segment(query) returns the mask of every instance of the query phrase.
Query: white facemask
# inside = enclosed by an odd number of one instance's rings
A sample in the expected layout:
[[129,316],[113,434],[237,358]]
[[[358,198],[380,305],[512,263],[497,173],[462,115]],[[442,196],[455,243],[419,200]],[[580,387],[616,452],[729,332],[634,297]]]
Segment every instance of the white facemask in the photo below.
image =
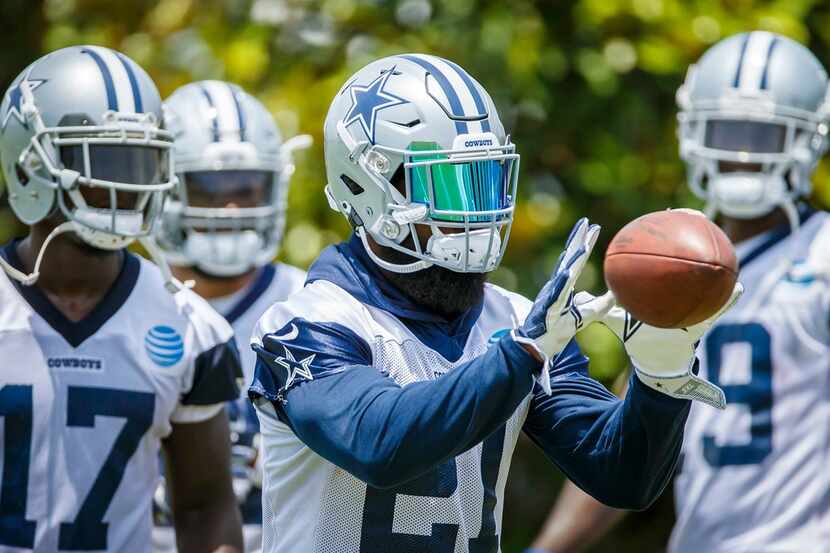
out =
[[257,232],[249,230],[234,232],[222,232],[206,233],[192,230],[187,233],[184,245],[184,252],[187,257],[195,261],[198,268],[212,275],[221,276],[235,276],[243,273],[256,265],[258,257],[261,253],[263,246],[262,238]]
[[141,230],[144,223],[144,217],[142,212],[127,210],[116,210],[115,227],[112,226],[113,219],[111,210],[86,207],[78,207],[73,212],[74,231],[86,242],[96,248],[107,250],[118,250],[124,248],[134,241],[134,237],[141,234]]
[[742,219],[759,217],[769,213],[787,197],[787,184],[782,176],[777,174],[772,175],[753,172],[734,172],[732,173],[722,173],[711,179],[708,185],[709,201],[714,204],[716,210],[728,216]]
[[433,234],[427,244],[427,252],[436,257],[452,265],[451,269],[456,269],[461,271],[465,270],[465,247],[469,247],[466,266],[476,268],[477,272],[485,272],[491,270],[495,267],[501,248],[501,238],[498,232],[492,232],[490,228],[477,230],[469,232],[469,243],[467,243],[467,237],[464,233],[450,234],[445,234],[433,228]]

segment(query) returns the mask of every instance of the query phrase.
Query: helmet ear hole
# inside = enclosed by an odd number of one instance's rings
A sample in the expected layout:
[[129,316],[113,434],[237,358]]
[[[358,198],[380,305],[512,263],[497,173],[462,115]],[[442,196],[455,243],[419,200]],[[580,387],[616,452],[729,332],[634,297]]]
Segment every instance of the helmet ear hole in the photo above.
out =
[[352,194],[356,196],[361,194],[365,191],[363,187],[347,175],[341,173],[340,178],[341,180],[349,190]]
[[406,196],[406,187],[404,169],[404,165],[402,162],[391,177],[390,181],[393,186],[402,196]]
[[19,163],[15,163],[14,167],[16,176],[21,186],[26,186],[29,182],[29,178]]

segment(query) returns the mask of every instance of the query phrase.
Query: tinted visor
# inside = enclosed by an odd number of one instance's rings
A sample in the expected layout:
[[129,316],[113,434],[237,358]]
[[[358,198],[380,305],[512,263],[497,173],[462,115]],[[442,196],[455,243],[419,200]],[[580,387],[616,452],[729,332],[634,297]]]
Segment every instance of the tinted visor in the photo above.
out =
[[[509,195],[510,175],[514,160],[491,160],[463,161],[463,158],[451,158],[445,154],[413,155],[412,162],[419,162],[433,160],[442,160],[442,162],[429,165],[421,165],[408,168],[411,191],[411,201],[431,205],[432,209],[431,218],[435,220],[454,221],[464,221],[464,215],[468,215],[470,221],[489,221],[493,219],[493,215],[483,215],[476,218],[475,213],[487,212],[507,208],[511,202]],[[440,149],[436,143],[413,143],[409,149],[415,151],[427,151]],[[495,216],[496,221],[508,215]],[[439,213],[443,211],[459,213]]]
[[137,184],[141,185],[160,184],[168,182],[168,151],[155,147],[128,145],[104,145],[88,144],[89,154],[90,174],[87,175],[84,158],[84,147],[80,145],[61,146],[60,151],[61,161],[64,167],[78,172],[91,178],[126,184]]
[[225,207],[232,203],[237,207],[257,207],[270,204],[272,200],[274,176],[274,171],[254,170],[227,170],[223,171],[198,171],[185,173],[184,177],[189,205],[196,207]]
[[755,153],[780,153],[784,151],[787,128],[781,124],[747,121],[709,120],[706,127],[705,146],[714,149]]

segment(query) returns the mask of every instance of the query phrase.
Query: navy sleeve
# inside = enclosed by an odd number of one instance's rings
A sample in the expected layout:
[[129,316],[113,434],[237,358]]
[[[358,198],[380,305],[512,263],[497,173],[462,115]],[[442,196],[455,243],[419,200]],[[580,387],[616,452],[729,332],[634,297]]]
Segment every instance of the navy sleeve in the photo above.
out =
[[645,509],[658,497],[671,477],[681,449],[684,428],[691,402],[672,398],[644,386],[633,373],[625,400],[620,400],[587,375],[588,360],[573,341],[554,361],[551,374],[552,395],[548,396],[537,384],[523,430],[574,483],[601,502],[613,507],[627,509]]
[[[256,347],[258,358],[255,381],[248,394],[255,401],[263,397],[271,400],[280,418],[315,452],[374,487],[385,488],[396,486],[473,447],[502,425],[532,390],[534,372],[540,364],[507,335],[479,357],[458,367],[434,380],[418,382],[402,387],[365,359],[357,359],[364,353],[360,338],[351,331],[338,325],[322,325],[294,320],[299,336],[293,341],[263,341],[263,347]],[[311,356],[304,375],[291,377],[292,372],[303,373],[302,367],[294,371],[284,366],[307,361]],[[290,326],[279,331],[280,336],[291,334]],[[339,342],[333,343],[336,334]]]
[[237,399],[241,393],[236,380],[242,378],[241,362],[235,339],[233,337],[228,341],[217,345],[199,354],[195,360],[193,382],[190,390],[181,397],[181,405],[211,405]]
[[352,366],[372,364],[372,355],[370,346],[352,330],[338,323],[327,322],[323,323],[313,322],[300,318],[294,318],[281,329],[262,338],[262,345],[252,345],[257,355],[254,378],[249,390],[249,397],[253,400],[261,396],[275,402],[283,402],[287,392],[303,382],[315,380],[341,372]]

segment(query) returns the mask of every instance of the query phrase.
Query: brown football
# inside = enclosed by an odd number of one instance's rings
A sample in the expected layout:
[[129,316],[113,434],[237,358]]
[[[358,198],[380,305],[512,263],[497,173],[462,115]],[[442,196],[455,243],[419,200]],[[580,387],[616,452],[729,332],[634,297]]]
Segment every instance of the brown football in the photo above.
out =
[[717,312],[728,300],[736,282],[738,269],[735,251],[729,239],[717,226],[700,213],[689,210],[666,210],[641,216],[622,228],[609,245],[604,262],[605,281],[620,305],[640,321],[660,328],[682,328],[701,322]]

